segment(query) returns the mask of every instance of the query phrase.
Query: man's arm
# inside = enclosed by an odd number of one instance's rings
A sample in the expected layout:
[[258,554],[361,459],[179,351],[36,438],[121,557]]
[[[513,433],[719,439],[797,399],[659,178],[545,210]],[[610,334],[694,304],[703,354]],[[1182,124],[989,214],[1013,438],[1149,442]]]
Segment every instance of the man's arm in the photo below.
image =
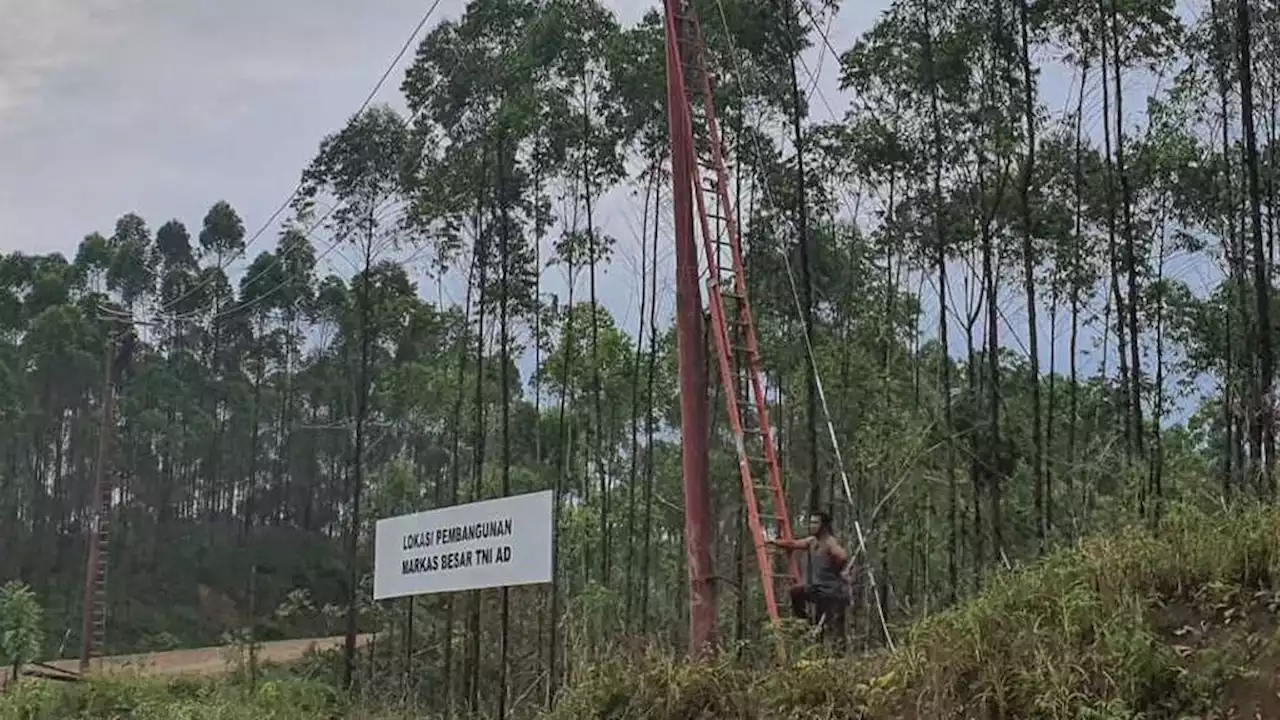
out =
[[830,558],[833,565],[837,570],[842,570],[846,568],[849,562],[849,555],[841,545],[832,538],[829,548]]
[[793,539],[789,540],[781,538],[767,541],[767,545],[781,550],[792,551],[804,550],[808,548],[812,539],[806,536],[805,538]]

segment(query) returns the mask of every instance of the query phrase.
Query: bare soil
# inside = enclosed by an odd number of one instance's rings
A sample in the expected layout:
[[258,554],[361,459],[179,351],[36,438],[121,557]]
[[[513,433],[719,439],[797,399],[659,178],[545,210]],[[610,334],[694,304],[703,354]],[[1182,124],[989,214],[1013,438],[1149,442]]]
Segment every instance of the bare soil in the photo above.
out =
[[[148,675],[194,675],[203,676],[216,675],[227,670],[228,665],[224,645],[203,648],[107,657],[95,659],[90,663],[89,674],[94,675],[130,673]],[[341,636],[334,637],[291,640],[262,643],[258,655],[260,662],[284,663],[299,660],[311,649],[321,650],[341,648],[345,639]],[[52,661],[46,664],[58,669],[74,673],[78,672],[78,659]],[[7,683],[9,669],[0,669],[0,687]],[[357,638],[358,647],[365,645],[371,636],[363,635]]]

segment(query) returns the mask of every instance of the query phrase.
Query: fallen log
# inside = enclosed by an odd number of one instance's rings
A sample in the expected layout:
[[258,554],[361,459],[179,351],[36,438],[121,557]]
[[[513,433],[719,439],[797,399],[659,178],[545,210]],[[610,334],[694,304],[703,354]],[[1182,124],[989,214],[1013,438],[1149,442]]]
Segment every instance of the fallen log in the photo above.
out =
[[36,677],[44,679],[66,682],[79,682],[84,679],[80,674],[41,662],[35,662],[23,668],[22,674],[29,677]]

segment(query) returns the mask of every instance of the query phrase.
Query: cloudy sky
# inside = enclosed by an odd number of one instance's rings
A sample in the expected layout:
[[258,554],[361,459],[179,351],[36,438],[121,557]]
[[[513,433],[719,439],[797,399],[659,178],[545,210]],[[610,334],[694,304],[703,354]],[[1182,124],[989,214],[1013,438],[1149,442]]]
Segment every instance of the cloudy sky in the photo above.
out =
[[[287,195],[324,135],[338,128],[359,104],[429,6],[431,0],[57,0],[0,0],[0,139],[0,251],[72,253],[83,236],[96,230],[108,232],[120,213],[137,211],[154,227],[175,216],[195,229],[209,204],[224,198],[240,211],[252,233]],[[838,47],[846,46],[888,4],[888,0],[849,1],[829,32]],[[627,315],[634,300],[630,279],[619,277],[608,299],[616,314]],[[625,21],[632,21],[653,3],[636,0],[606,0]],[[820,86],[841,107],[832,59],[821,60]],[[459,15],[465,0],[444,0],[431,21]],[[395,102],[403,64],[378,99]],[[606,219],[612,233],[625,240],[631,233],[628,223]],[[274,246],[274,233],[267,233],[248,255]],[[620,247],[624,262],[634,253]],[[638,215],[638,207],[617,210]]]

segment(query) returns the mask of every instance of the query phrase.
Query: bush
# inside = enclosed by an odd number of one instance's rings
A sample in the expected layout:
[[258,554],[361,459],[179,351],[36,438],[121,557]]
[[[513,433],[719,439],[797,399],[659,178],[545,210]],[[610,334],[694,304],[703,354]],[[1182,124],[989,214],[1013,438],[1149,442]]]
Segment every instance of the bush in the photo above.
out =
[[12,670],[12,679],[18,679],[21,666],[36,659],[43,643],[43,621],[41,609],[32,590],[25,585],[14,580],[0,587],[0,661]]

